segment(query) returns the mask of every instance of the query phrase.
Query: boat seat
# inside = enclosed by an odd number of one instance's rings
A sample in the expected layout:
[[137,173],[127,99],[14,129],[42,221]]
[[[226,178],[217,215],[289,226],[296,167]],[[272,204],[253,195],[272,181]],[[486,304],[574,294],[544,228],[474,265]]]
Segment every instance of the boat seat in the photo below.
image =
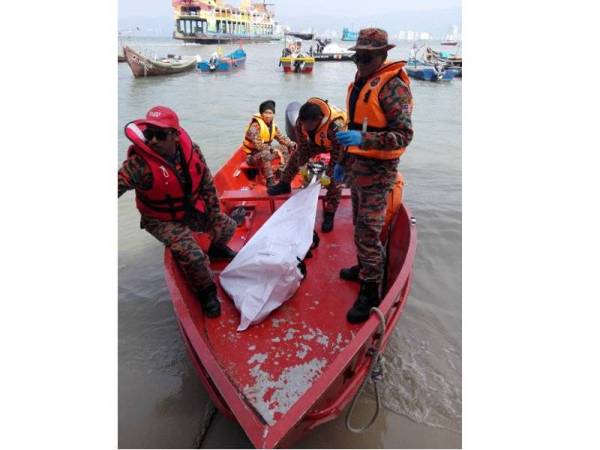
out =
[[[271,212],[275,211],[275,200],[285,200],[291,196],[297,189],[292,190],[292,194],[283,194],[275,196],[269,196],[266,191],[253,189],[242,189],[240,190],[225,190],[219,198],[225,204],[236,202],[244,202],[249,201],[253,202],[258,201],[269,201]],[[351,197],[350,189],[346,188],[342,188],[342,197]],[[319,197],[324,202],[327,193],[326,189],[321,189]]]

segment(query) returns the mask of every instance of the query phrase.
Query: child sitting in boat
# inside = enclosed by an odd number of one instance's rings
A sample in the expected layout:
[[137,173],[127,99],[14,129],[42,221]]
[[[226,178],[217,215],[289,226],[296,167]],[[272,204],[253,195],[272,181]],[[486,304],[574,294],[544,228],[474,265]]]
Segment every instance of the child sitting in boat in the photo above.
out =
[[[279,170],[282,171],[288,158],[289,152],[295,148],[296,144],[281,132],[274,122],[275,108],[275,102],[272,100],[266,100],[259,105],[259,114],[254,114],[246,130],[242,148],[247,154],[247,164],[252,167],[261,168],[268,187],[275,185],[272,162],[277,155],[280,160]],[[275,140],[281,145],[278,149],[272,146],[273,140]]]

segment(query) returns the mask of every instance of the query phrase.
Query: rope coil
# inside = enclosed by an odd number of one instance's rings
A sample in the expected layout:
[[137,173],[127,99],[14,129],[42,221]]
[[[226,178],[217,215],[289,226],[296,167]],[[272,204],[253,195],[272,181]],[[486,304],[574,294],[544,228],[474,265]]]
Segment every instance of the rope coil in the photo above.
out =
[[[381,337],[377,342],[376,346],[369,349],[367,355],[372,357],[369,369],[369,376],[366,376],[353,400],[346,416],[345,424],[347,429],[354,433],[360,433],[364,432],[370,428],[376,420],[379,414],[381,407],[381,400],[378,386],[378,382],[383,380],[384,376],[383,367],[383,356],[380,354],[386,327],[386,320],[382,311],[378,307],[374,307],[369,311],[378,315],[379,321],[379,332]],[[366,384],[369,379],[371,379],[376,395],[376,409],[374,415],[366,425],[360,428],[354,428],[350,423],[350,419],[356,403]]]

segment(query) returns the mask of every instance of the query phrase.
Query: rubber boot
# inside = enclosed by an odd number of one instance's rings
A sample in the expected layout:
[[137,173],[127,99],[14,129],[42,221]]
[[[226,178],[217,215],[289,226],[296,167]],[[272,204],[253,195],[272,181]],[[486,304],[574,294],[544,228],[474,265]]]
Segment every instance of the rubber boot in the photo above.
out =
[[275,185],[271,186],[268,187],[267,191],[268,195],[274,196],[275,195],[286,194],[291,192],[291,185],[292,184],[281,181]]
[[209,318],[214,318],[220,316],[221,312],[220,300],[217,295],[217,289],[215,283],[197,292],[204,314]]
[[340,278],[341,278],[348,281],[359,281],[359,279],[360,265],[358,264],[349,268],[345,268],[341,269],[339,274]]
[[207,253],[210,258],[219,259],[233,259],[238,253],[226,246],[216,245],[211,243]]
[[370,315],[370,308],[378,306],[381,302],[379,291],[379,284],[375,282],[361,282],[360,292],[352,308],[347,312],[347,321],[354,324],[366,321]]
[[321,227],[321,231],[325,233],[331,232],[333,230],[334,222],[334,217],[335,213],[333,212],[325,212],[324,214],[323,221]]

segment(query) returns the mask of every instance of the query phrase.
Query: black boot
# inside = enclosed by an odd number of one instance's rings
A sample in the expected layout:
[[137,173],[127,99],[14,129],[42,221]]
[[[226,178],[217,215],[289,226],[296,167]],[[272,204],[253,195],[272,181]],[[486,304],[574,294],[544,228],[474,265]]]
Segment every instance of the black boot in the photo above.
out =
[[291,183],[288,183],[281,181],[279,183],[273,186],[268,187],[267,191],[268,195],[273,195],[271,196],[290,193],[291,191]]
[[347,321],[354,324],[366,321],[370,315],[370,309],[379,305],[381,301],[379,294],[379,285],[375,282],[361,282],[360,292],[352,308],[347,312]]
[[214,318],[220,316],[221,312],[220,301],[217,295],[217,289],[215,284],[213,284],[208,287],[203,289],[198,292],[198,296],[202,306],[203,311],[206,316],[210,318]]
[[359,281],[359,277],[360,267],[358,264],[349,268],[345,268],[341,269],[339,274],[340,278],[341,278],[348,281]]
[[321,231],[325,233],[330,232],[332,231],[334,223],[334,218],[335,212],[325,212],[324,214],[323,221],[321,227]]
[[238,253],[223,244],[223,246],[219,245],[215,245],[211,243],[207,253],[209,257],[217,259],[233,259]]

